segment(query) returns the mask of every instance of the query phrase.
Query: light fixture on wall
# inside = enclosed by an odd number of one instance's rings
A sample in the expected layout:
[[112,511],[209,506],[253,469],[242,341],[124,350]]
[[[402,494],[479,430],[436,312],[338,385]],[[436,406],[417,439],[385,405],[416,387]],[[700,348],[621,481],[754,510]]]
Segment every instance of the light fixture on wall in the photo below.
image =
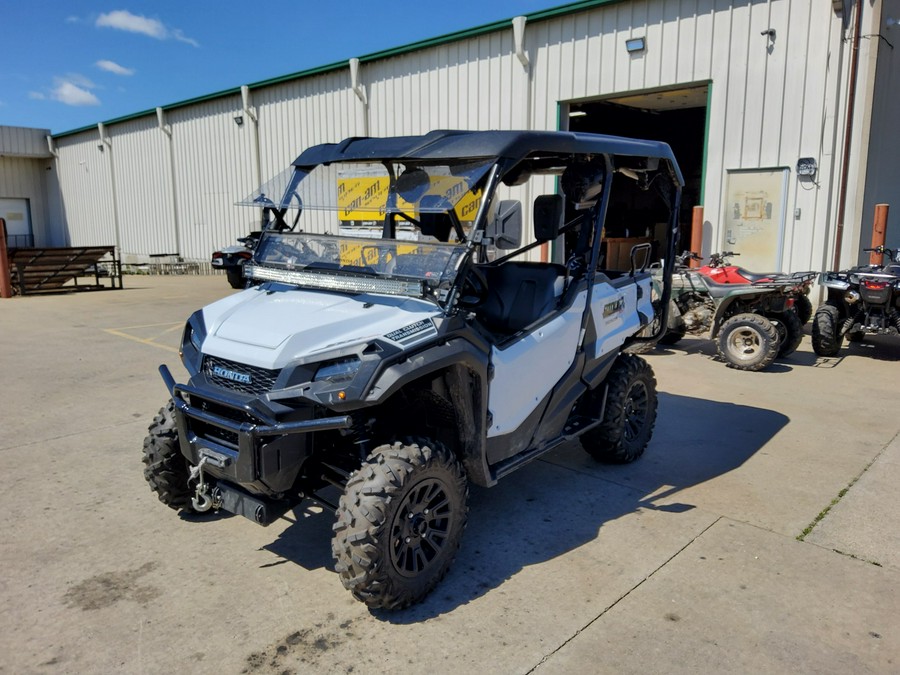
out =
[[104,152],[104,145],[105,144],[101,143],[97,145],[98,149],[101,153]]
[[244,119],[242,115],[238,115],[233,118],[235,123],[239,127],[243,125],[244,121]]
[[643,37],[636,37],[634,38],[626,39],[625,43],[626,51],[629,53],[638,53],[643,51],[646,49],[645,38]]

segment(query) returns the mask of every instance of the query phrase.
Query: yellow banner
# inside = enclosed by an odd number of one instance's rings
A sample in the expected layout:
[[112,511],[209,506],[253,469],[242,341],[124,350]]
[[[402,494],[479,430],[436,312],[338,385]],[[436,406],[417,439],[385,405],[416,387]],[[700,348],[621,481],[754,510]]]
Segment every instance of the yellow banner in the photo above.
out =
[[[341,221],[367,221],[383,219],[388,196],[389,180],[386,176],[360,176],[338,178],[338,197],[339,217]],[[472,222],[477,213],[481,198],[481,191],[469,192],[463,179],[450,176],[432,176],[427,195],[439,195],[451,200],[457,199],[461,191],[465,193],[454,208],[458,217],[461,222]],[[416,205],[397,197],[397,209],[412,215],[416,213]]]

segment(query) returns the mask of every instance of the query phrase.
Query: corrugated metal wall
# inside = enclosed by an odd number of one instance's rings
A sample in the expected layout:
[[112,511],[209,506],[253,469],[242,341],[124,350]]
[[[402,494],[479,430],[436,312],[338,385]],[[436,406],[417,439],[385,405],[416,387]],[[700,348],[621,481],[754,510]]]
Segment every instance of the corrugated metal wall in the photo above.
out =
[[[798,156],[818,157],[820,185],[814,189],[800,189],[792,170],[787,213],[800,209],[801,219],[789,218],[785,243],[785,268],[821,267],[831,238],[829,211],[834,196],[833,171],[847,50],[841,47],[840,19],[834,17],[830,3],[808,0],[737,2],[730,0],[635,0],[604,5],[527,24],[524,42],[531,68],[524,68],[514,53],[513,27],[361,64],[360,79],[368,100],[368,109],[351,89],[349,68],[251,89],[252,108],[258,116],[258,125],[242,109],[241,95],[228,95],[166,111],[174,154],[174,197],[170,188],[169,141],[152,116],[108,127],[115,164],[121,243],[125,254],[174,253],[175,225],[171,214],[175,200],[182,256],[205,261],[211,251],[251,229],[255,214],[232,204],[256,187],[257,161],[262,181],[271,178],[305,147],[354,135],[416,134],[437,128],[490,129],[559,129],[559,103],[709,82],[711,88],[704,190],[710,247],[719,248],[724,210],[723,191],[728,170],[764,167],[795,167]],[[72,242],[107,240],[113,224],[108,157],[98,153],[95,131],[60,138],[60,183]],[[638,35],[646,37],[647,50],[634,56],[625,51],[624,39]],[[236,114],[245,117],[241,127],[233,122]],[[775,40],[760,33],[774,28]]]
[[46,137],[50,130],[15,127],[0,127],[0,198],[27,199],[30,209],[32,232],[36,245],[43,245],[49,238],[49,207],[46,200],[47,189],[46,170],[50,165],[47,159],[51,158]]
[[47,206],[44,196],[47,192],[45,188],[45,175],[48,164],[47,160],[18,157],[0,157],[0,198],[26,199],[29,201],[32,231],[36,245],[42,245],[47,240],[48,218]]

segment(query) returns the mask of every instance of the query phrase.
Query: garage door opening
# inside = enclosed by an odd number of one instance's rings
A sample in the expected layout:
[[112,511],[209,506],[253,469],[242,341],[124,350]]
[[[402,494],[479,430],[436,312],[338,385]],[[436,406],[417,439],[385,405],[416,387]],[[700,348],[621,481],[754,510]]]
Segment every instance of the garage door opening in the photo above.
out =
[[[682,252],[690,247],[692,208],[701,203],[708,95],[708,84],[694,87],[623,96],[608,99],[571,103],[563,107],[563,125],[567,122],[569,130],[662,141],[671,146],[685,179],[685,185],[679,217],[680,235],[675,251]],[[668,215],[661,200],[648,200],[635,184],[628,185],[616,184],[614,201],[610,203],[606,224],[606,237],[615,239],[656,238]]]

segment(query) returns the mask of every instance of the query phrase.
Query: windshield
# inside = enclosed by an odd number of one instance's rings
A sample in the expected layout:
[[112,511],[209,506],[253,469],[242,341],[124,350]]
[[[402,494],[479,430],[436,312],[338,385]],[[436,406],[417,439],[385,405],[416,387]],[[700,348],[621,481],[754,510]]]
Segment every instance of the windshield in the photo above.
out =
[[490,160],[470,160],[430,164],[397,161],[336,163],[307,171],[293,166],[238,203],[262,209],[264,234],[245,273],[258,280],[270,280],[350,291],[365,290],[409,295],[443,297],[454,281],[465,250],[465,244],[480,209],[483,179],[492,165]]
[[[330,212],[332,216],[309,218],[313,222],[307,231],[334,232],[334,227],[357,227],[382,223],[388,217],[411,230],[419,229],[419,214],[448,214],[466,230],[474,221],[482,196],[480,183],[492,164],[489,160],[452,161],[440,166],[391,161],[375,163],[341,163],[315,167],[310,173],[295,167],[289,168],[238,203],[259,208]],[[442,240],[460,234],[454,225],[450,232],[422,233]],[[294,216],[285,216],[286,223]]]

